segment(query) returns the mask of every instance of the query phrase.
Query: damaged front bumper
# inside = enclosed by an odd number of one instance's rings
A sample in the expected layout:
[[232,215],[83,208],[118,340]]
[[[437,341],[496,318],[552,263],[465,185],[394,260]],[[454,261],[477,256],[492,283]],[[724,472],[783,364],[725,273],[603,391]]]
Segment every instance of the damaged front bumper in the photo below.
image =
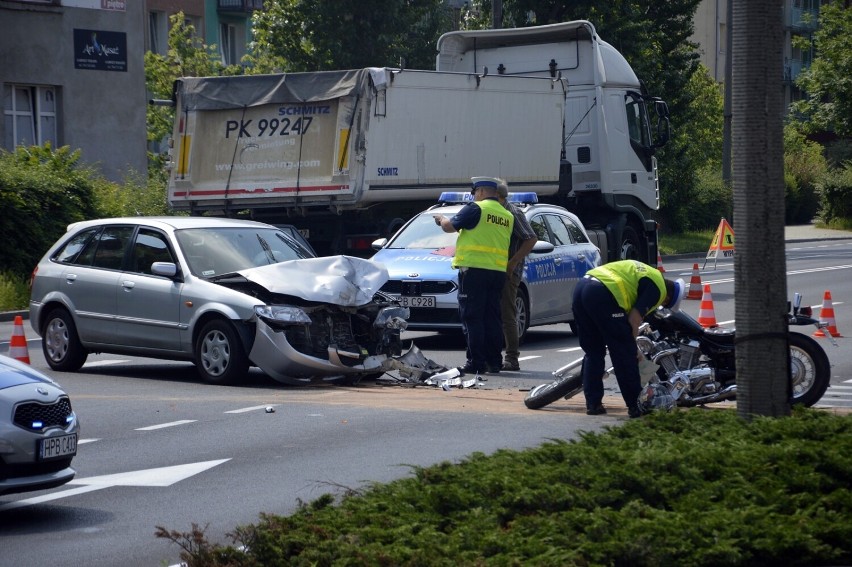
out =
[[273,379],[289,385],[302,385],[317,382],[356,381],[364,376],[381,374],[393,368],[392,357],[401,353],[400,332],[405,329],[409,309],[391,305],[382,307],[374,305],[356,310],[323,305],[312,308],[274,307],[259,308],[254,343],[249,356],[250,360]]

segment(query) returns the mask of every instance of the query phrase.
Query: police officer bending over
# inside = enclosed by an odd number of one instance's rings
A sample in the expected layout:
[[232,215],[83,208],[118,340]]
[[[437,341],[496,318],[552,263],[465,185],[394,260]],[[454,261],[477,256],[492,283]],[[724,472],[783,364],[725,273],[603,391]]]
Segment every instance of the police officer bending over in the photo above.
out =
[[639,369],[639,352],[635,342],[639,326],[645,316],[662,304],[673,310],[677,310],[685,292],[685,283],[681,278],[676,281],[665,279],[660,271],[644,263],[631,260],[624,260],[608,263],[588,271],[575,287],[572,306],[579,337],[580,346],[584,352],[583,369],[583,387],[588,415],[606,414],[606,410],[602,404],[606,349],[608,348],[618,384],[630,417],[637,417],[641,415],[637,402],[641,389]]

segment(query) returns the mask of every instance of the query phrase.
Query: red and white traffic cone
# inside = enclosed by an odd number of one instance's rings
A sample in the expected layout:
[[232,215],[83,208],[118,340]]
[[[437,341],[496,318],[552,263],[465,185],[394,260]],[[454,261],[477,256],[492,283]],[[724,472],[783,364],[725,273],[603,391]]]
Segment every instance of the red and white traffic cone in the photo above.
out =
[[8,355],[12,358],[30,365],[30,360],[28,352],[28,348],[23,326],[23,318],[19,315],[15,317],[12,337],[11,338]]
[[[835,316],[830,291],[826,290],[824,293],[824,299],[819,318],[820,323],[827,323],[826,331],[833,337],[842,337],[836,326]],[[826,332],[821,328],[812,334],[816,337],[826,337]]]
[[686,299],[702,299],[702,285],[699,271],[698,264],[694,262],[693,270]]
[[709,284],[705,284],[698,317],[698,322],[705,328],[714,327],[718,326],[715,315],[710,285]]

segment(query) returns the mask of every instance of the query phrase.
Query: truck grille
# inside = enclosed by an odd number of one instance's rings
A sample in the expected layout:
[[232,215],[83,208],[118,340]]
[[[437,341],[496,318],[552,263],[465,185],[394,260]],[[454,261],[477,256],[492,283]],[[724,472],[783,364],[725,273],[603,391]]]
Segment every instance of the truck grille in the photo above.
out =
[[[17,426],[30,431],[40,431],[52,427],[66,427],[68,423],[67,418],[72,415],[72,408],[68,397],[63,397],[53,403],[47,404],[35,402],[31,402],[19,404],[15,409],[13,422]],[[35,424],[41,424],[37,427]]]

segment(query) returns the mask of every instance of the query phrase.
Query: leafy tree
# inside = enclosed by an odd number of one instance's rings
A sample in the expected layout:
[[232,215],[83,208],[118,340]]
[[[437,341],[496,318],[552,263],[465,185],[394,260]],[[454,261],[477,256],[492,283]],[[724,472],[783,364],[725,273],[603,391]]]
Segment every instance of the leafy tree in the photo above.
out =
[[[222,63],[214,45],[206,45],[201,38],[197,36],[194,26],[186,22],[183,12],[179,12],[170,17],[170,25],[167,54],[162,55],[146,51],[144,63],[145,69],[146,87],[152,98],[171,100],[174,81],[178,78],[192,76],[236,75],[242,73],[242,68],[236,65],[226,66]],[[172,133],[174,113],[172,107],[149,105],[147,111],[147,138],[149,142],[160,142]]]
[[813,37],[816,53],[816,57],[810,67],[801,73],[797,79],[797,85],[809,94],[807,98],[793,103],[792,109],[804,117],[802,125],[806,132],[830,131],[842,137],[852,136],[852,32],[852,8],[848,7],[848,2],[834,0],[820,7],[819,26]]
[[254,14],[253,21],[255,38],[251,45],[251,54],[245,60],[258,70],[264,71],[291,72],[362,68],[372,66],[398,66],[402,58],[407,67],[426,69],[434,68],[435,44],[440,32],[448,30],[450,14],[441,0],[272,0],[266,3],[265,10]]
[[68,224],[98,216],[93,180],[96,176],[92,167],[83,166],[80,161],[80,150],[73,151],[67,146],[56,149],[46,146],[19,146],[11,153],[0,150],[0,209],[4,221],[0,227],[0,238],[4,243],[4,252],[0,259],[0,270],[20,274],[29,274],[40,257],[65,230]]
[[788,123],[784,129],[784,160],[785,182],[785,223],[790,224],[798,224],[809,223],[815,217],[819,207],[819,201],[816,186],[829,169],[823,153],[823,148],[818,143],[808,140],[804,134],[797,128],[798,123]]

